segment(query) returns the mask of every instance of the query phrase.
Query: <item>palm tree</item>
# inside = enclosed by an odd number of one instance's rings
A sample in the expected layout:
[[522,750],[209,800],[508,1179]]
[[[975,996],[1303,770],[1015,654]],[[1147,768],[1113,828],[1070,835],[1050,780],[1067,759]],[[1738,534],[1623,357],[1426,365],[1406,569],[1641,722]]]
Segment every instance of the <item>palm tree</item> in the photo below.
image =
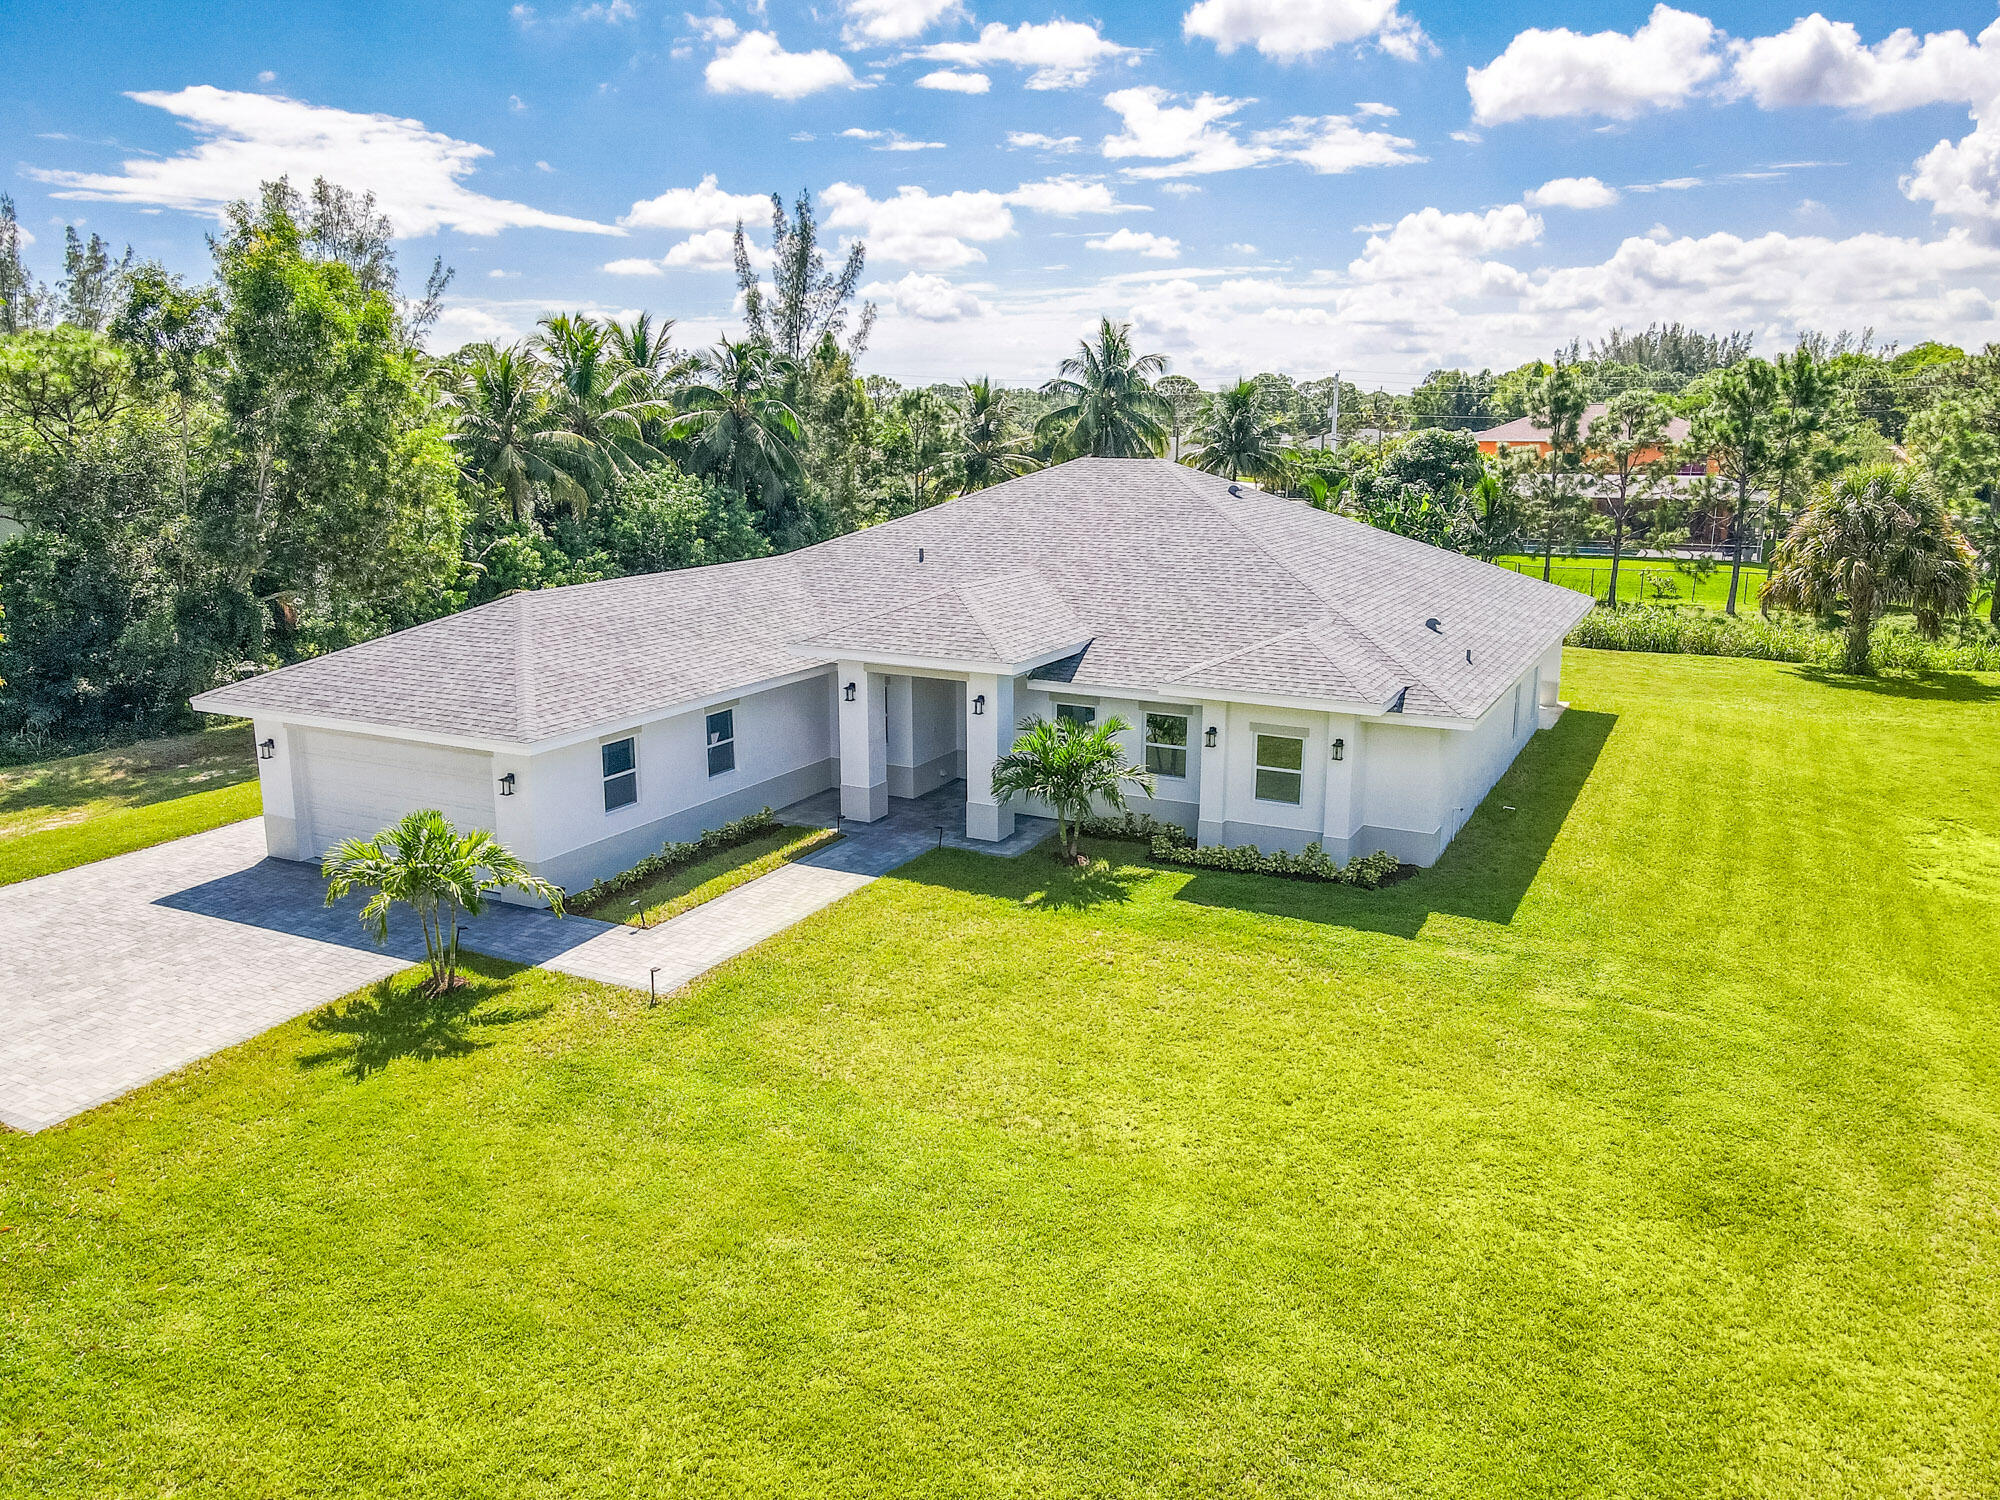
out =
[[703,359],[703,374],[681,392],[682,413],[667,424],[666,436],[691,443],[690,466],[696,473],[712,477],[758,505],[774,520],[782,509],[787,491],[796,491],[801,479],[802,425],[796,412],[779,394],[779,384],[791,374],[790,362],[774,355],[768,346],[751,341],[733,342],[725,338]]
[[1233,480],[1246,477],[1260,480],[1277,472],[1284,452],[1278,440],[1279,422],[1265,411],[1255,382],[1244,380],[1218,394],[1210,404],[1199,434],[1201,445],[1193,455],[1195,467]]
[[621,479],[633,477],[648,465],[662,462],[666,456],[647,439],[646,425],[668,416],[668,403],[655,391],[652,373],[627,363],[619,354],[614,339],[602,323],[582,315],[560,314],[542,319],[537,344],[550,361],[549,414],[551,425],[574,435],[587,445],[591,456],[584,492],[576,496],[576,512],[581,518],[591,489],[602,495]]
[[967,493],[1005,481],[1038,467],[1038,462],[1028,450],[1027,436],[1018,431],[1007,408],[1005,391],[995,387],[988,377],[965,381],[965,403],[962,416],[964,488]]
[[358,888],[373,892],[359,914],[378,944],[386,942],[391,908],[398,903],[412,907],[422,925],[432,994],[442,994],[458,983],[460,917],[481,915],[488,893],[511,886],[546,901],[557,917],[563,916],[563,889],[531,873],[524,862],[483,830],[460,834],[437,810],[419,810],[371,838],[346,840],[325,856],[322,869],[327,885],[326,905],[331,906]]
[[591,457],[587,443],[572,433],[552,428],[548,419],[541,368],[518,346],[502,349],[484,346],[472,352],[461,376],[450,385],[446,398],[454,419],[451,439],[466,475],[497,486],[514,520],[524,520],[531,509],[536,485],[574,506],[582,504],[581,475],[590,471]]
[[1945,618],[1969,612],[1977,575],[1971,546],[1953,524],[1930,480],[1908,467],[1878,466],[1852,471],[1822,491],[1806,508],[1778,548],[1759,600],[1763,604],[1831,616],[1844,602],[1847,612],[1846,670],[1860,674],[1869,671],[1872,628],[1885,607],[1900,604],[1911,608],[1921,633],[1935,640]]
[[606,344],[617,359],[628,368],[641,372],[656,382],[672,379],[685,361],[677,357],[669,341],[674,319],[665,319],[655,330],[650,313],[640,312],[627,323],[607,319],[603,325]]
[[1130,730],[1130,724],[1114,716],[1095,726],[1064,718],[1051,720],[1036,716],[1025,721],[1011,750],[994,761],[990,787],[996,800],[1016,795],[1038,799],[1055,810],[1064,859],[1075,862],[1080,822],[1091,815],[1096,801],[1115,811],[1125,810],[1125,785],[1130,782],[1150,796],[1155,788],[1151,774],[1128,761],[1117,736]]
[[1150,383],[1165,373],[1166,359],[1159,355],[1133,356],[1129,324],[1115,324],[1104,318],[1094,341],[1084,340],[1076,354],[1062,361],[1058,377],[1045,385],[1042,393],[1058,402],[1036,425],[1036,439],[1059,458],[1157,456],[1165,446],[1172,415],[1169,403]]

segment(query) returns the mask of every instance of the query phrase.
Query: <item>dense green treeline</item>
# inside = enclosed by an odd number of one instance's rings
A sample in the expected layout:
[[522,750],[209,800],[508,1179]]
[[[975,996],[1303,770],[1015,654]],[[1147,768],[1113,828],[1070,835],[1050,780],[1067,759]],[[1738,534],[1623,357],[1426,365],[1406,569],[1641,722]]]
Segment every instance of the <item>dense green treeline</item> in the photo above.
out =
[[[1040,388],[1011,390],[984,379],[912,389],[860,369],[875,311],[859,298],[865,246],[826,263],[809,197],[773,205],[774,263],[760,274],[738,234],[744,335],[699,352],[675,346],[671,322],[552,313],[521,343],[423,352],[451,273],[435,263],[417,295],[401,289],[390,226],[369,200],[320,181],[303,193],[280,181],[232,211],[213,240],[214,275],[198,285],[71,232],[54,288],[25,267],[11,204],[0,202],[0,754],[20,757],[177,727],[201,689],[480,603],[507,592],[752,557],[811,544],[1073,456],[1162,454],[1464,552],[1555,554],[1583,541],[1654,548],[1700,544],[1759,561],[1838,476],[1911,459],[1992,575],[2000,543],[2000,357],[1927,344],[1901,354],[1855,338],[1811,338],[1773,362],[1752,356],[1748,337],[1654,326],[1503,372],[1434,371],[1408,395],[1268,372],[1207,392],[1107,318]],[[1534,417],[1550,442],[1482,455],[1472,433],[1516,416]],[[1825,611],[1840,588],[1799,591]],[[1325,442],[1337,393],[1341,441]]]

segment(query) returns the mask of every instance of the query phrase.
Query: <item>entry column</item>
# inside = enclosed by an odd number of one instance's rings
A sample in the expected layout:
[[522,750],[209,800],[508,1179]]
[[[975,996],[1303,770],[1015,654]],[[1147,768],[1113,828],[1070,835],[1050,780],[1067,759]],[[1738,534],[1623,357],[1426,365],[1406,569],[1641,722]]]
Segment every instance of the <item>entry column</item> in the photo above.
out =
[[1012,748],[1015,735],[1014,678],[975,673],[968,676],[966,699],[966,736],[967,836],[973,840],[1002,841],[1015,831],[1015,811],[993,797],[991,779],[995,760]]
[[837,663],[838,711],[842,818],[859,822],[874,822],[888,812],[886,706],[886,681],[883,674],[868,671],[861,662],[843,661]]
[[[1200,705],[1201,719],[1190,726],[1190,736],[1200,736],[1198,796],[1199,808],[1196,834],[1199,844],[1220,846],[1226,843],[1228,772],[1228,755],[1230,744],[1229,705],[1221,702],[1205,702]],[[1208,734],[1215,734],[1214,746],[1208,744]]]

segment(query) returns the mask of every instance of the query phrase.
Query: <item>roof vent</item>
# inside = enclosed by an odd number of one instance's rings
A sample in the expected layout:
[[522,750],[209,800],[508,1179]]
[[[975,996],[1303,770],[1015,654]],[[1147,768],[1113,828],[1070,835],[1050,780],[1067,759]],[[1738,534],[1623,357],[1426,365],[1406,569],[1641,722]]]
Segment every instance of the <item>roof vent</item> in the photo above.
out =
[[1408,687],[1400,689],[1385,711],[1388,713],[1403,713]]
[[1430,630],[1442,634],[1440,621],[1433,616],[1425,621],[1425,627]]
[[1228,493],[1233,497],[1241,498],[1242,492],[1240,485],[1232,482],[1228,487]]
[[1471,650],[1468,648],[1465,653],[1466,663],[1471,664],[1473,659]]
[[923,547],[919,547],[917,561],[921,564],[925,558],[925,551]]

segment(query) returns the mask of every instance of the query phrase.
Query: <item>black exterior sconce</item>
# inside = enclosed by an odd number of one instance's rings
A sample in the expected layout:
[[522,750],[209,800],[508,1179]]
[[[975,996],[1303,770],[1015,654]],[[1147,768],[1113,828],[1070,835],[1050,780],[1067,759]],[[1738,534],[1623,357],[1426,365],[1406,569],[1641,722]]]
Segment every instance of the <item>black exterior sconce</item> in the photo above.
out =
[[267,760],[273,759],[275,755],[275,738],[267,738],[258,743],[258,754],[260,759]]
[[985,709],[985,694],[974,695],[972,702],[972,712],[974,716],[983,716]]
[[1337,762],[1344,760],[1344,738],[1335,738],[1332,742],[1331,759]]
[[1216,748],[1218,741],[1218,730],[1215,726],[1211,726],[1206,729],[1205,740],[1205,747],[1210,748]]
[[510,797],[515,794],[516,782],[516,774],[510,771],[499,778],[499,794],[503,797]]
[[846,702],[855,702],[857,695],[857,684],[851,681],[843,688],[843,697]]

